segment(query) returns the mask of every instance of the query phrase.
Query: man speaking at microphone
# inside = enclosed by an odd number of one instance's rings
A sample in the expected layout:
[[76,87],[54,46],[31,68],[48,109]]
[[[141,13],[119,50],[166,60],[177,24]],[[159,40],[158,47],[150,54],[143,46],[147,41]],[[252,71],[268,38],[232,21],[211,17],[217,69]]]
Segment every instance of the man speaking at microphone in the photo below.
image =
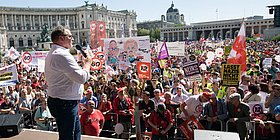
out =
[[78,103],[82,96],[83,90],[83,84],[91,77],[89,72],[92,60],[89,54],[86,58],[82,57],[83,68],[80,67],[74,58],[70,53],[69,50],[72,46],[72,43],[74,39],[71,33],[70,29],[63,26],[58,26],[51,32],[51,38],[53,42],[51,49],[48,54],[46,58],[45,65],[45,72],[46,78],[48,85],[48,93],[47,91],[48,99],[48,106],[52,116],[56,118],[59,136],[59,140],[81,140],[81,131],[79,118],[78,113]]

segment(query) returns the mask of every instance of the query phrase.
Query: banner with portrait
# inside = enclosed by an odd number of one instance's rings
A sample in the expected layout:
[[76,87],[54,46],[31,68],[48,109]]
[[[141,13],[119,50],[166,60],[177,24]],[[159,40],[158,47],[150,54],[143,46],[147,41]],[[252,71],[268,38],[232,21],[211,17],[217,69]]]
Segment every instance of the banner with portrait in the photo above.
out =
[[136,65],[136,62],[151,62],[150,47],[150,40],[148,36],[144,36],[142,37],[122,38],[108,38],[104,39],[104,48],[105,60],[105,64],[110,66],[112,67],[116,67],[122,70],[126,70],[129,66]]

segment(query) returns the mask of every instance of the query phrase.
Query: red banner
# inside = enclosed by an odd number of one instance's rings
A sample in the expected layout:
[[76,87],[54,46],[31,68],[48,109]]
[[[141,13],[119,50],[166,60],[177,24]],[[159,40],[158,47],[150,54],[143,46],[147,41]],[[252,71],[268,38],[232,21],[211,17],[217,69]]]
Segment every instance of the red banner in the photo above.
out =
[[97,21],[91,21],[90,24],[90,33],[91,33],[90,37],[91,45],[91,49],[95,49],[101,46],[103,51],[104,43],[103,37],[104,38],[106,38],[106,27],[105,22]]
[[184,135],[188,140],[193,140],[194,138],[194,129],[204,129],[204,128],[201,124],[195,117],[195,116],[192,115],[188,121],[188,119],[183,123],[179,126],[179,128]]
[[151,67],[149,62],[137,62],[136,64],[138,76],[139,79],[151,79]]

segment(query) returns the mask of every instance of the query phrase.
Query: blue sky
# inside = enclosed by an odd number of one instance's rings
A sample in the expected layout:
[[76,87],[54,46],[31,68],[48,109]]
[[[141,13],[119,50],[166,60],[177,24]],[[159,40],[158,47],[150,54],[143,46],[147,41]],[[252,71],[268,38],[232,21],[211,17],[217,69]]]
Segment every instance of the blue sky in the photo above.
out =
[[[175,8],[179,9],[180,14],[184,14],[186,23],[190,23],[212,21],[216,20],[240,18],[245,17],[256,15],[260,15],[270,19],[273,15],[269,15],[267,5],[280,5],[280,0],[173,0],[175,7]],[[125,10],[123,9],[131,10],[135,10],[137,14],[137,21],[159,20],[161,15],[164,14],[165,16],[167,9],[171,6],[172,0],[89,0],[89,3],[93,3],[102,4],[106,5],[109,10]],[[84,4],[84,0],[0,0],[0,6],[26,7],[75,7],[80,6]]]

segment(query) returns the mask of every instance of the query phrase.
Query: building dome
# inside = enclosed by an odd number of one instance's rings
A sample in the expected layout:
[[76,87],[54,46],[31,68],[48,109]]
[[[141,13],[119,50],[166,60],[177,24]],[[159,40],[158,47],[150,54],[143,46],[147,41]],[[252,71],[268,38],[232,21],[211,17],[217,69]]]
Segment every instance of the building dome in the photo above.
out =
[[[173,11],[176,10],[172,8],[174,7],[173,0],[170,8],[168,8],[167,13],[175,12]],[[178,10],[178,9],[177,8],[177,10]]]

